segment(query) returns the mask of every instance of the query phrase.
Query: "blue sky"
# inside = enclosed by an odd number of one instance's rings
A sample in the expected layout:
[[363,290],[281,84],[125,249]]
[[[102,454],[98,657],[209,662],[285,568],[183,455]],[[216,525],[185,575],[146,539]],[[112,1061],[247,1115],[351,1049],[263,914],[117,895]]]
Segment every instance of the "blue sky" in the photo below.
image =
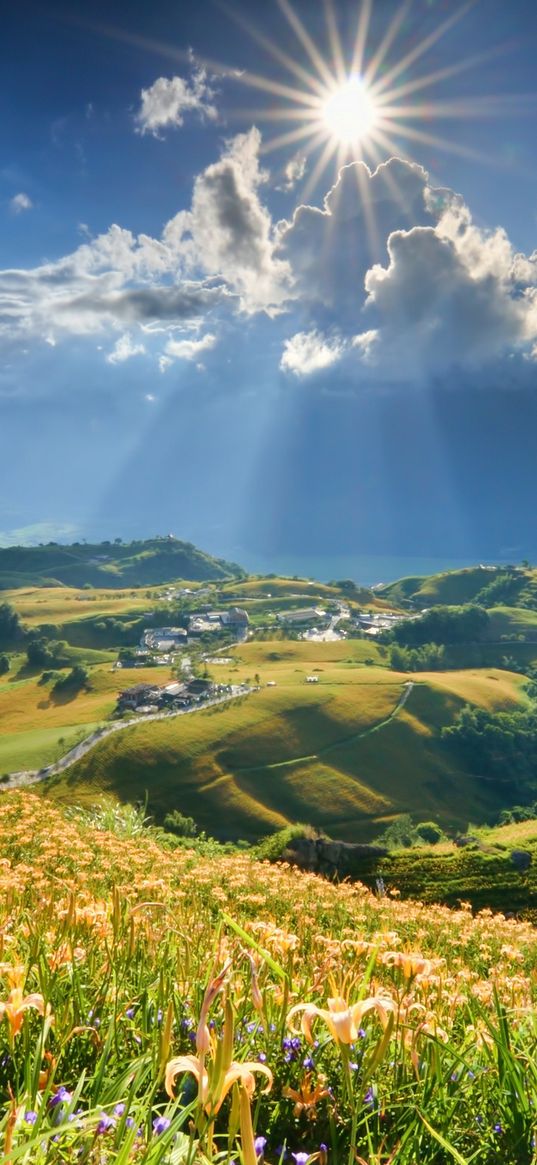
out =
[[452,0],[291,1],[65,3],[12,5],[3,20],[0,142],[0,399],[2,442],[0,543],[173,533],[235,559],[290,563],[363,555],[481,559],[536,555],[537,313],[537,88],[535,77],[537,10],[527,0],[483,0],[461,7]]

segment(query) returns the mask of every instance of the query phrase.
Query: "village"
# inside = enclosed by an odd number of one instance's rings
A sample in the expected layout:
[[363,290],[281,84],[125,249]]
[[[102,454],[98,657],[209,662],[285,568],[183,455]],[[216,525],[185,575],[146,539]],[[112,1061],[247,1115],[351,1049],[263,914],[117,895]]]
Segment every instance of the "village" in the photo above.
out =
[[[175,666],[180,678],[164,685],[140,682],[124,689],[118,695],[115,715],[121,717],[132,714],[145,715],[186,710],[235,693],[231,685],[215,684],[207,678],[194,677],[191,657],[184,649],[193,649],[199,662],[207,663],[232,662],[226,655],[213,657],[204,650],[212,640],[215,647],[236,645],[255,635],[247,610],[241,607],[231,606],[221,610],[208,607],[190,612],[186,617],[187,627],[171,625],[144,628],[138,645],[134,650],[121,651],[115,668],[145,668],[159,666]],[[307,640],[324,641],[358,636],[372,638],[391,628],[404,616],[389,612],[353,612],[345,602],[330,603],[330,610],[319,605],[267,612],[265,617],[271,620],[275,631],[280,635]],[[306,676],[306,683],[318,683],[318,675]]]

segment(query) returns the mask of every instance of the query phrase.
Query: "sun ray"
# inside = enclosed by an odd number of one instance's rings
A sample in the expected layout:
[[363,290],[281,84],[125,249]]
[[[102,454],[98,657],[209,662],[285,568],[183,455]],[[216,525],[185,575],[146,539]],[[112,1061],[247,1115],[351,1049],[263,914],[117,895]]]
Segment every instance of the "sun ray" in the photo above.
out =
[[363,75],[366,84],[371,85],[379,70],[381,65],[395,40],[399,32],[404,20],[410,9],[412,0],[404,0],[396,12],[393,17],[382,41],[368,65]]
[[417,60],[443,36],[446,32],[463,18],[471,8],[475,6],[478,0],[468,0],[461,7],[443,22],[403,57],[384,75],[375,88],[375,93],[379,94],[385,91],[390,84],[407,68]]
[[[475,54],[455,63],[404,83],[397,87],[391,88],[386,96],[391,100],[397,100],[401,97],[405,97],[437,83],[471,69],[480,64],[490,61],[496,57],[502,55],[507,51],[504,44],[486,52]],[[377,93],[373,84],[372,89],[377,98]],[[381,105],[380,94],[378,98]]]
[[351,65],[351,73],[362,74],[364,57],[368,34],[370,25],[372,10],[372,0],[362,0],[361,6],[358,19],[356,36]]
[[313,66],[317,69],[318,75],[323,78],[326,84],[330,85],[333,81],[333,77],[320,52],[307,31],[287,0],[277,0],[278,5],[288,21],[307,53]]
[[374,209],[371,199],[370,183],[362,166],[354,167],[366,225],[365,238],[366,244],[369,248],[371,261],[375,259],[379,252],[380,246],[380,237]]
[[241,85],[258,89],[274,96],[279,96],[286,98],[299,104],[304,104],[308,97],[304,92],[291,86],[276,81],[248,71],[244,71],[234,77],[235,82]]
[[313,127],[308,125],[279,135],[273,139],[268,139],[262,143],[261,150],[261,154],[266,154],[271,153],[285,145],[295,144],[308,138],[315,140],[320,144],[325,140],[325,136],[319,129],[317,125]]
[[323,91],[323,85],[321,81],[277,45],[271,39],[260,32],[243,14],[238,12],[222,0],[220,0],[220,5],[227,15],[232,19],[248,33],[254,41],[267,51],[277,61],[287,67],[293,75],[321,96]]
[[425,144],[434,146],[446,152],[488,165],[498,165],[498,155],[490,155],[472,148],[417,128],[401,123],[394,123],[387,120],[386,127],[396,134]]
[[303,203],[307,203],[310,196],[313,192],[324,173],[330,161],[337,149],[337,146],[330,138],[324,142],[324,147],[317,161],[302,190],[301,195]]
[[323,0],[325,13],[325,17],[331,49],[335,76],[338,84],[344,83],[346,75],[346,69],[342,46],[333,6],[333,0]]
[[[502,110],[504,103],[501,98],[496,98],[492,95],[488,97],[440,101],[433,101],[403,105],[399,104],[381,106],[382,118],[403,119],[401,118],[475,119],[496,118]],[[511,111],[521,115],[525,113],[534,114],[536,97],[520,95],[516,97],[510,96],[506,103]]]

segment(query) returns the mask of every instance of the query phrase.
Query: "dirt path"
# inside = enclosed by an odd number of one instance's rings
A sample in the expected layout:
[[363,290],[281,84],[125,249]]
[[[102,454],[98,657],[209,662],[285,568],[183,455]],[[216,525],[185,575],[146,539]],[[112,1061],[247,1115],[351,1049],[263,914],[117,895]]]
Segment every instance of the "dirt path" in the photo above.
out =
[[399,713],[405,705],[415,685],[415,681],[408,681],[404,686],[403,691],[391,713],[381,721],[362,731],[327,746],[316,753],[292,758],[284,761],[276,762],[266,765],[256,765],[236,769],[236,773],[249,773],[262,770],[272,770],[321,759],[325,755],[342,747],[346,747],[355,741],[360,740],[379,731],[389,724]]

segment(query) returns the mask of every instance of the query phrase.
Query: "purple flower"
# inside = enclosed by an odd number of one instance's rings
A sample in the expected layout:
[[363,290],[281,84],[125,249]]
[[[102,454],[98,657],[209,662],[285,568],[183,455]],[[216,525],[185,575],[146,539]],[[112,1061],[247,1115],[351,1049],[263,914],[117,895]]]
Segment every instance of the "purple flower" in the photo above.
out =
[[30,1125],[34,1125],[38,1119],[37,1112],[32,1110],[28,1110],[24,1115],[24,1122]]
[[72,1094],[62,1085],[53,1096],[49,1100],[49,1107],[54,1108],[63,1104],[69,1104],[72,1099]]
[[125,1112],[127,1106],[123,1103],[117,1103],[114,1109],[114,1115],[119,1118],[121,1118]]
[[106,1133],[115,1127],[115,1122],[113,1118],[107,1114],[102,1112],[96,1130],[97,1134],[101,1135]]
[[254,1142],[254,1146],[257,1159],[262,1159],[264,1154],[264,1150],[267,1142],[267,1138],[263,1136],[257,1136]]
[[158,1136],[166,1131],[169,1127],[171,1123],[170,1119],[164,1116],[158,1116],[153,1122],[152,1126],[154,1135]]
[[299,1152],[291,1154],[295,1161],[297,1165],[305,1165],[309,1160],[310,1154],[303,1151],[299,1151]]
[[503,1134],[503,1128],[501,1124],[497,1123],[496,1125],[495,1123],[493,1130],[495,1134],[499,1135]]
[[130,1007],[126,1010],[125,1014],[127,1018],[132,1019],[133,1019],[135,1012],[135,1011],[134,1007]]

